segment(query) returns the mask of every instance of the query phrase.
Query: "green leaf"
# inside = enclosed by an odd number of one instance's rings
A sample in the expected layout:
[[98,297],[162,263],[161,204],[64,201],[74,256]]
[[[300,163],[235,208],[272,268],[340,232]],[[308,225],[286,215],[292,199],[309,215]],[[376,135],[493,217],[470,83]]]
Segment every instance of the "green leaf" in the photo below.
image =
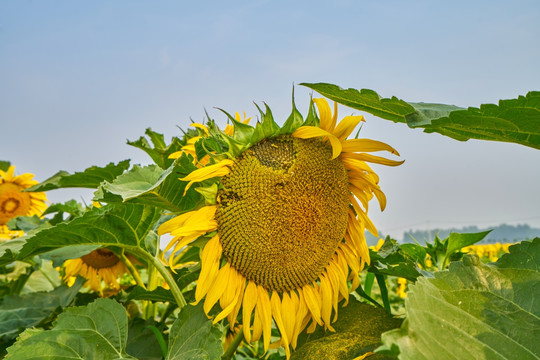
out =
[[183,212],[193,209],[202,197],[195,191],[188,191],[184,197],[183,193],[187,182],[178,180],[196,169],[187,156],[183,155],[180,159],[164,171],[158,165],[153,165],[142,167],[136,165],[128,172],[115,179],[112,183],[106,182],[103,184],[100,191],[96,192],[94,199],[98,201],[115,202],[120,200],[127,203],[149,205],[175,212]]
[[395,97],[389,98],[381,98],[376,92],[366,89],[359,90],[351,89],[343,89],[335,85],[323,83],[309,84],[301,84],[318,92],[322,95],[341,104],[360,110],[365,111],[378,117],[396,122],[406,123],[410,128],[424,128],[424,132],[431,133],[435,132],[462,141],[470,139],[476,139],[517,143],[540,150],[540,91],[532,91],[515,99],[500,100],[498,105],[490,104],[483,104],[478,108],[471,107],[465,109],[452,105],[428,103],[408,103]]
[[51,291],[58,287],[62,285],[61,276],[58,270],[52,265],[51,261],[34,259],[36,262],[40,263],[39,268],[32,272],[32,273],[26,282],[22,291],[21,290],[21,294],[47,291]]
[[40,255],[40,258],[52,261],[54,267],[62,266],[62,265],[66,260],[71,259],[79,258],[92,252],[100,247],[100,245],[74,245],[72,246],[61,247],[47,252]]
[[529,270],[540,272],[540,238],[536,238],[530,241],[526,241],[513,245],[509,247],[509,253],[504,255],[497,261],[495,265],[500,268],[511,268]]
[[21,230],[27,233],[38,228],[43,225],[47,226],[47,220],[41,218],[35,215],[31,216],[18,216],[9,220],[7,225],[10,230]]
[[0,170],[4,171],[6,172],[9,168],[11,165],[12,164],[8,161],[6,161],[0,160]]
[[389,98],[381,98],[375,91],[367,89],[362,89],[359,91],[355,89],[343,89],[336,85],[325,83],[302,83],[300,84],[316,91],[322,95],[341,104],[349,107],[367,112],[384,119],[391,120],[395,122],[406,122],[406,116],[414,113],[415,109],[408,103],[395,97]]
[[84,279],[78,279],[72,287],[61,286],[49,292],[36,292],[23,295],[12,295],[4,297],[2,304],[0,306],[0,339],[5,338],[14,338],[23,329],[35,326],[50,316],[60,307],[66,307],[72,302],[84,282]]
[[[493,104],[483,104],[478,108],[470,107],[466,110],[451,111],[446,117],[425,118],[421,120],[421,125],[427,133],[435,132],[462,141],[473,139],[487,140],[517,143],[540,150],[540,92],[536,91],[520,97],[516,99],[500,100],[498,106]],[[414,122],[409,125],[414,127]],[[411,121],[416,121],[415,117]]]
[[472,245],[480,241],[486,237],[492,230],[482,232],[474,233],[450,233],[448,238],[447,249],[446,254],[449,255],[463,248],[464,247]]
[[19,237],[6,242],[0,243],[0,266],[6,265],[15,261],[19,253],[23,246],[26,242],[26,237]]
[[[325,332],[320,326],[313,334],[303,334],[299,336],[297,349],[292,355],[291,359],[314,360],[322,359],[335,360],[349,360],[371,351],[381,344],[381,333],[396,328],[401,324],[401,320],[395,318],[382,309],[357,301],[351,297],[348,306],[339,309],[339,319],[332,325],[337,332]],[[378,357],[372,356],[367,359],[385,359],[382,355]]]
[[540,344],[537,340],[540,333],[540,274],[537,269],[528,269],[526,265],[531,261],[526,259],[539,256],[526,253],[525,249],[538,248],[540,239],[536,239],[531,242],[524,242],[514,247],[512,252],[496,266],[485,265],[474,255],[466,255],[462,262],[451,263],[448,271],[436,272],[434,278],[418,278],[417,283],[410,286],[405,304],[407,319],[400,329],[383,334],[383,346],[379,351],[390,354],[399,354],[399,359],[461,359],[488,360],[509,359],[537,359],[540,352]]
[[43,230],[27,238],[19,254],[19,259],[44,253],[63,246],[86,245],[117,246],[128,249],[135,249],[144,248],[144,239],[160,217],[160,210],[154,207],[149,207],[141,205],[123,204],[119,205],[110,204],[100,208],[94,208],[68,223],[62,223],[48,229]]
[[222,331],[216,327],[212,326],[212,321],[208,319],[204,313],[202,303],[196,306],[188,305],[182,308],[170,331],[169,340],[169,349],[166,360],[210,360],[219,359],[223,353],[222,340]]
[[21,335],[16,343],[8,349],[6,360],[51,359],[84,359],[107,360],[134,359],[125,352],[127,340],[128,324],[126,311],[120,304],[110,299],[99,299],[87,306],[69,308],[59,315],[57,322],[51,330],[27,330]]
[[174,159],[169,159],[169,155],[175,152],[180,151],[183,145],[178,138],[174,137],[169,145],[166,145],[162,134],[157,133],[148,128],[147,127],[145,133],[150,139],[152,146],[144,136],[141,136],[137,141],[127,141],[127,144],[138,148],[146,152],[158,166],[164,169],[169,168],[174,161]]
[[102,181],[111,181],[125,171],[129,166],[129,160],[125,160],[118,163],[119,164],[110,163],[104,167],[91,166],[82,172],[78,172],[71,174],[65,171],[61,171],[44,181],[27,189],[26,191],[46,191],[63,188],[97,188]]
[[418,103],[408,103],[413,106],[415,110],[415,112],[406,116],[406,121],[409,127],[413,127],[412,128],[430,124],[432,119],[442,118],[448,116],[452,111],[461,110],[465,110],[462,108],[454,105],[450,105],[434,103],[425,103],[422,102]]
[[163,287],[159,287],[151,291],[149,291],[141,287],[137,286],[130,290],[127,300],[144,300],[162,302],[169,302],[174,304],[175,300],[170,290],[164,289]]
[[163,358],[160,346],[156,337],[150,327],[156,325],[155,321],[149,320],[145,321],[140,318],[136,318],[129,323],[128,338],[126,348],[126,352],[130,355],[135,357],[139,360],[160,360]]

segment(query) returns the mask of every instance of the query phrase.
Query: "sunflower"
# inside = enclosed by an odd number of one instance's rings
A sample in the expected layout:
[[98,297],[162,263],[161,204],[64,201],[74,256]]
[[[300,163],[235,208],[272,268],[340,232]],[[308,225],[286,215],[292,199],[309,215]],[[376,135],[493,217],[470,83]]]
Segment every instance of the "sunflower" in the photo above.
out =
[[129,273],[127,268],[118,256],[108,249],[101,248],[91,252],[88,254],[76,259],[69,259],[64,262],[64,281],[71,285],[78,274],[87,279],[85,286],[89,287],[95,292],[102,294],[104,289],[103,284],[114,293],[118,292],[121,288],[118,279],[124,276],[124,274]]
[[37,180],[33,180],[34,175],[30,173],[14,176],[15,166],[10,166],[7,171],[0,170],[0,239],[4,240],[23,235],[21,231],[10,231],[6,225],[9,220],[18,216],[31,216],[36,215],[40,216],[47,207],[46,202],[47,198],[44,192],[24,192],[23,190],[27,189],[34,185],[38,184]]
[[162,224],[159,229],[159,235],[168,233],[174,237],[164,251],[172,250],[169,263],[196,239],[207,239],[201,254],[201,270],[195,293],[195,303],[205,298],[203,309],[208,314],[218,301],[221,310],[214,319],[214,323],[226,318],[233,329],[242,309],[242,330],[247,343],[263,339],[265,350],[270,346],[272,321],[281,335],[279,343],[290,357],[290,347],[295,348],[298,336],[307,326],[310,333],[318,324],[333,332],[332,322],[337,319],[339,302],[344,299],[346,305],[350,292],[359,286],[359,273],[370,260],[364,233],[366,229],[377,237],[377,230],[367,215],[369,201],[375,196],[383,210],[387,201],[378,184],[379,178],[366,162],[395,166],[402,163],[366,153],[385,150],[399,156],[396,150],[384,143],[367,139],[346,139],[360,122],[364,120],[362,116],[347,116],[337,123],[337,103],[333,112],[325,99],[314,99],[319,116],[312,105],[305,121],[293,106],[293,113],[281,128],[275,123],[269,110],[261,113],[263,120],[253,128],[229,116],[234,126],[234,132],[223,132],[210,120],[207,124],[210,136],[202,141],[221,144],[213,149],[224,148],[222,152],[208,152],[210,162],[179,179],[186,182],[185,193],[194,185],[199,192],[215,191],[213,201],[205,195],[205,203]]

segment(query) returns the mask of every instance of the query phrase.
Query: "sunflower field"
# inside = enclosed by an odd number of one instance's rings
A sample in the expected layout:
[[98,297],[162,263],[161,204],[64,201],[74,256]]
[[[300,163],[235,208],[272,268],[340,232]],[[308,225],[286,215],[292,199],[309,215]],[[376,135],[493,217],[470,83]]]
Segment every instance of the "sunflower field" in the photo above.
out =
[[[145,166],[133,165],[127,160],[74,173],[61,171],[40,183],[29,173],[17,175],[15,166],[5,159],[0,164],[0,358],[12,360],[33,359],[165,359],[169,360],[320,359],[352,360],[369,359],[540,359],[540,238],[526,239],[519,243],[479,245],[488,233],[455,233],[427,244],[400,243],[388,237],[371,248],[366,244],[366,231],[379,238],[378,230],[367,214],[369,205],[385,208],[386,198],[374,167],[403,165],[397,149],[379,141],[360,137],[359,124],[365,120],[362,115],[338,118],[338,104],[431,133],[435,132],[462,141],[473,139],[512,142],[540,150],[540,92],[466,109],[443,104],[411,103],[395,98],[382,98],[372,90],[343,89],[329,83],[302,84],[324,97],[313,98],[304,117],[293,102],[290,117],[275,120],[269,106],[259,107],[257,119],[222,111],[228,125],[222,130],[211,117],[203,123],[195,123],[168,143],[161,134],[148,129],[143,137],[127,143],[145,152],[154,163]],[[95,190],[91,205],[72,201],[49,204],[46,191],[62,188],[85,188]]]

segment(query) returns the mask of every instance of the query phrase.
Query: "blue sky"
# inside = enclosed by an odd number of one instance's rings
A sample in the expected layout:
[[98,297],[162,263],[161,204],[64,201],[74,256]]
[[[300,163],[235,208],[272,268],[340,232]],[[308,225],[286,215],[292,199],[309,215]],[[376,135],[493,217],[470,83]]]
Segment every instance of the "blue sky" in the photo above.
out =
[[[125,144],[127,139],[136,140],[148,126],[170,139],[192,120],[202,121],[205,108],[217,121],[226,121],[214,107],[257,115],[253,102],[269,104],[278,122],[289,114],[292,85],[302,82],[329,82],[345,87],[373,89],[386,98],[393,95],[408,101],[440,102],[468,107],[523,95],[529,90],[540,90],[540,1],[368,1],[216,1],[196,2],[104,1],[82,2],[60,1],[0,1],[0,159],[10,160],[20,172],[33,172],[40,181],[61,170],[74,171],[131,158],[133,163],[150,163],[144,153]],[[540,152],[519,145],[477,141],[459,142],[368,116],[361,136],[385,141],[398,149],[406,162],[399,168],[376,167],[389,203],[383,214],[373,205],[370,215],[381,232],[400,237],[406,229],[527,222],[540,228],[540,165]],[[72,198],[90,200],[91,192],[67,190],[48,192],[51,202]],[[296,85],[296,102],[305,114],[311,91]],[[343,107],[341,115],[354,112]]]

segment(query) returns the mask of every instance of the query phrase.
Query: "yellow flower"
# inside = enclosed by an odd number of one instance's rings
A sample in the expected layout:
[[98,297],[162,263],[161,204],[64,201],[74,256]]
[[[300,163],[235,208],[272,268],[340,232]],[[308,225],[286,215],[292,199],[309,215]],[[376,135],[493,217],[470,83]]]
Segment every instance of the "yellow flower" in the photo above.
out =
[[398,287],[397,288],[396,293],[399,297],[404,298],[406,298],[407,297],[406,290],[407,279],[400,277],[397,280]]
[[[120,290],[120,286],[118,279],[129,271],[118,256],[109,250],[101,248],[79,258],[64,261],[64,270],[65,272],[64,279],[68,284],[72,284],[77,275],[79,275],[87,279],[85,286],[90,287],[95,292],[103,293],[104,288],[110,289],[113,294]],[[105,283],[105,288],[103,286]]]
[[18,216],[31,216],[36,215],[40,216],[47,207],[46,202],[47,198],[44,192],[22,192],[34,185],[38,184],[37,180],[33,180],[34,175],[29,173],[22,174],[14,177],[15,166],[10,166],[6,172],[0,170],[0,239],[4,240],[23,235],[21,231],[10,231],[6,225],[9,220]]
[[[201,253],[201,270],[195,293],[196,304],[205,298],[203,307],[207,315],[218,302],[221,310],[214,319],[214,323],[226,318],[233,329],[238,315],[242,309],[242,330],[247,343],[263,339],[265,350],[270,347],[272,320],[280,332],[280,343],[290,357],[290,347],[295,348],[298,335],[307,327],[310,333],[318,325],[333,331],[332,322],[337,319],[339,302],[344,299],[346,305],[350,291],[358,287],[360,281],[358,274],[370,259],[364,233],[366,229],[377,237],[377,231],[367,215],[368,202],[375,195],[383,210],[386,200],[378,184],[378,177],[365,162],[398,165],[402,163],[364,153],[385,150],[397,155],[397,151],[383,143],[366,139],[346,140],[362,117],[348,116],[336,125],[337,113],[332,114],[326,100],[315,99],[320,115],[320,126],[303,126],[284,134],[280,129],[253,144],[248,142],[239,154],[195,170],[180,180],[188,182],[186,189],[198,182],[214,179],[218,189],[214,203],[180,215],[162,224],[158,231],[160,235],[168,233],[174,237],[164,251],[172,250],[169,260],[171,266],[184,248],[200,237],[208,239]],[[244,133],[235,138],[235,146],[248,136]],[[264,124],[255,131],[263,131]]]

